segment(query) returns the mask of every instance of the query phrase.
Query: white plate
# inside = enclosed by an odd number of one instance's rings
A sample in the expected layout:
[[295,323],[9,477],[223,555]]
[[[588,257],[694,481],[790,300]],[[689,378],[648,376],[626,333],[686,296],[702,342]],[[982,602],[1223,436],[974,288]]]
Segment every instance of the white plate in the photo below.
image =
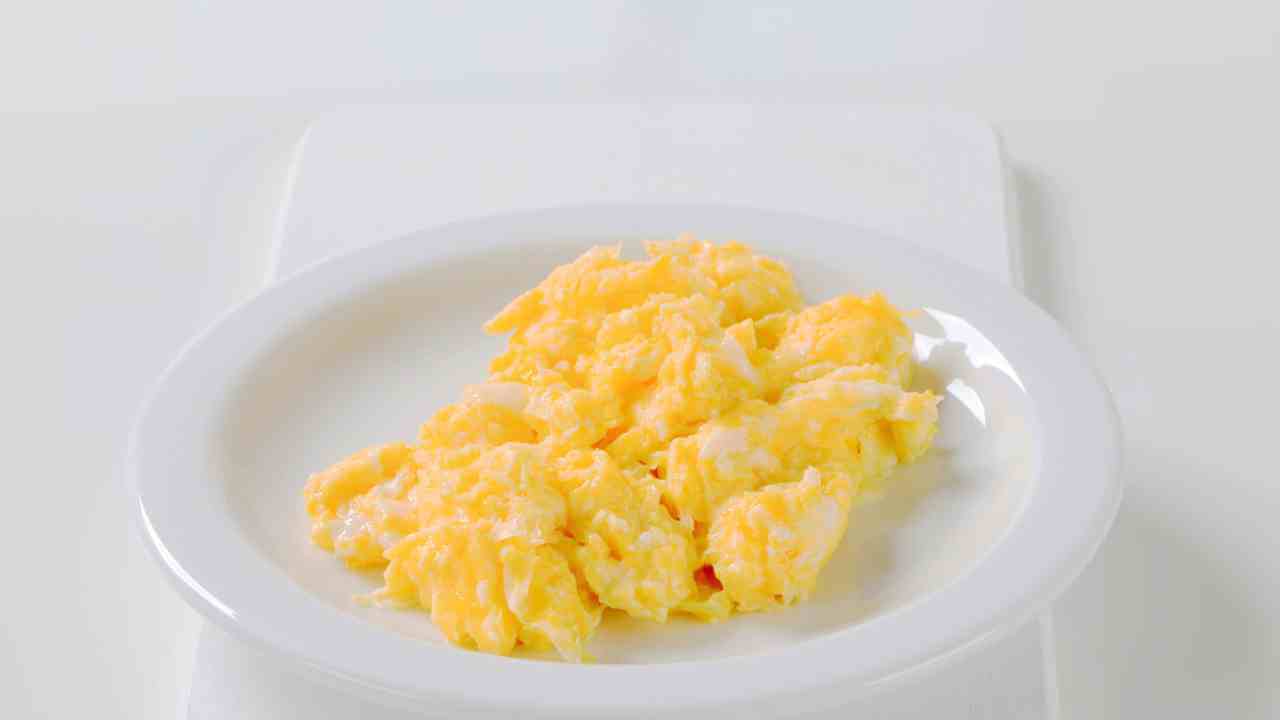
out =
[[[564,714],[812,708],[846,700],[960,653],[1038,613],[1083,567],[1105,535],[1119,502],[1117,422],[1105,390],[1056,323],[1017,293],[964,267],[910,246],[839,223],[755,210],[694,206],[593,206],[515,214],[443,226],[327,261],[291,277],[231,312],[186,347],[150,394],[133,436],[128,465],[143,531],[162,564],[194,607],[244,639],[288,656],[373,699],[432,709],[480,707]],[[309,544],[299,491],[308,473],[370,443],[414,436],[417,425],[467,383],[480,380],[501,340],[483,335],[480,325],[514,296],[592,244],[667,236],[687,230],[712,239],[739,239],[790,264],[808,301],[881,288],[898,306],[924,309],[915,324],[922,382],[946,394],[937,446],[927,461],[902,472],[884,500],[858,509],[846,541],[825,571],[813,599],[787,611],[737,617],[715,626],[682,621],[660,626],[610,616],[590,646],[601,662],[583,666],[469,653],[444,644],[424,614],[362,608],[350,597],[375,585]]]

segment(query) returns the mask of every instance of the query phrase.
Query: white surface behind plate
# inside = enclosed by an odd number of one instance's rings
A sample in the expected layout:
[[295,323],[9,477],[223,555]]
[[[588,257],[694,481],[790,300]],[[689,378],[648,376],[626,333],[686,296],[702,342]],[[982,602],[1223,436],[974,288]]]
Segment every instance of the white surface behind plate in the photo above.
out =
[[[284,276],[315,259],[432,225],[506,211],[588,203],[715,203],[788,211],[848,221],[891,236],[905,238],[1007,279],[1010,247],[1000,150],[993,129],[971,116],[951,112],[839,105],[631,104],[365,106],[337,111],[320,119],[309,132],[287,218],[278,274]],[[990,238],[986,243],[957,243],[958,236]]]
[[[434,105],[356,107],[330,113],[310,128],[296,171],[293,192],[283,208],[271,274],[280,278],[325,256],[443,222],[515,209],[594,202],[715,202],[789,210],[844,220],[917,242],[1012,282],[1013,243],[1007,222],[1003,164],[993,131],[972,117],[947,112],[851,106],[645,105]],[[856,710],[879,717],[1051,718],[1057,713],[1045,620],[932,677],[927,684],[882,696]],[[320,718],[407,716],[368,707],[282,667],[206,625],[198,648],[189,704],[191,720],[307,716]],[[957,245],[958,236],[991,238],[989,243]]]

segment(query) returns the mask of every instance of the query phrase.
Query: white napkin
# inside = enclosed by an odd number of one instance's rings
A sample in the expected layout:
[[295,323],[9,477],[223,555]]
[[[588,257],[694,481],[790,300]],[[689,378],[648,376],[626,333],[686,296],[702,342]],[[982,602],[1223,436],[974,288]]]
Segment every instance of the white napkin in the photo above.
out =
[[[999,144],[990,127],[970,116],[944,111],[839,105],[767,106],[716,104],[560,104],[556,105],[440,105],[351,107],[326,115],[310,128],[283,207],[269,282],[334,253],[448,221],[511,210],[591,202],[722,203],[791,211],[843,220],[913,241],[1015,283],[1015,233],[1006,211],[1011,206]],[[1046,616],[919,683],[867,700],[848,711],[879,718],[934,717],[1035,720],[1057,716],[1050,620]],[[190,720],[247,720],[289,717],[395,719],[421,716],[372,706],[328,687],[206,625],[199,643],[188,705]]]

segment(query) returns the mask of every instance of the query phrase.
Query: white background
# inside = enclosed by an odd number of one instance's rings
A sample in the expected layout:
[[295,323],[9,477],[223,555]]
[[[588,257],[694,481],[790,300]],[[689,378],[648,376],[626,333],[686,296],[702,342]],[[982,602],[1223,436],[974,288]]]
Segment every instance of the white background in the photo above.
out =
[[279,165],[279,146],[315,109],[346,100],[511,97],[577,99],[649,96],[862,101],[949,105],[983,114],[999,128],[1017,170],[1032,295],[1067,326],[1100,366],[1125,421],[1128,495],[1110,539],[1086,580],[1103,588],[1096,605],[1078,604],[1104,631],[1063,639],[1066,666],[1103,665],[1106,690],[1074,693],[1070,671],[1062,679],[1066,717],[1271,717],[1280,712],[1280,479],[1271,431],[1280,394],[1271,373],[1280,355],[1276,267],[1280,254],[1280,6],[1273,2],[916,2],[785,7],[725,2],[466,5],[142,2],[12,5],[0,12],[0,355],[0,427],[7,473],[0,533],[7,556],[0,612],[0,716],[171,718],[189,669],[195,618],[167,588],[131,533],[118,471],[126,433],[141,393],[183,341],[261,279],[270,188],[210,179],[263,177]]

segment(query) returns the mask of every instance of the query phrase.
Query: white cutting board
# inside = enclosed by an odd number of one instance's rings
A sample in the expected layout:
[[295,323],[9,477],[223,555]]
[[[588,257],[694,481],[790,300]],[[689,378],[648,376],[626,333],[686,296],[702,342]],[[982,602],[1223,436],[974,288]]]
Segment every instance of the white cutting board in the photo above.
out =
[[[323,116],[310,127],[291,171],[278,222],[267,282],[278,279],[326,256],[444,222],[513,210],[588,203],[721,203],[804,213],[851,222],[934,249],[1009,282],[1018,284],[1017,244],[1004,161],[993,129],[972,116],[941,110],[838,105],[644,104],[396,105],[346,107]],[[992,720],[1048,720],[1057,716],[1051,621],[1046,617],[917,684],[860,703],[848,712],[876,718],[944,717]],[[412,715],[374,707],[336,692],[205,625],[199,642],[188,706],[190,720],[262,719],[284,717],[402,719]]]
[[[926,246],[1009,280],[1012,247],[1001,153],[993,129],[972,116],[947,111],[831,105],[659,104],[619,104],[366,106],[335,111],[315,122],[305,142],[279,248],[279,277],[330,254],[441,223],[505,211],[587,203],[718,203],[790,211],[845,220]],[[984,243],[956,243],[959,238],[988,238]]]

